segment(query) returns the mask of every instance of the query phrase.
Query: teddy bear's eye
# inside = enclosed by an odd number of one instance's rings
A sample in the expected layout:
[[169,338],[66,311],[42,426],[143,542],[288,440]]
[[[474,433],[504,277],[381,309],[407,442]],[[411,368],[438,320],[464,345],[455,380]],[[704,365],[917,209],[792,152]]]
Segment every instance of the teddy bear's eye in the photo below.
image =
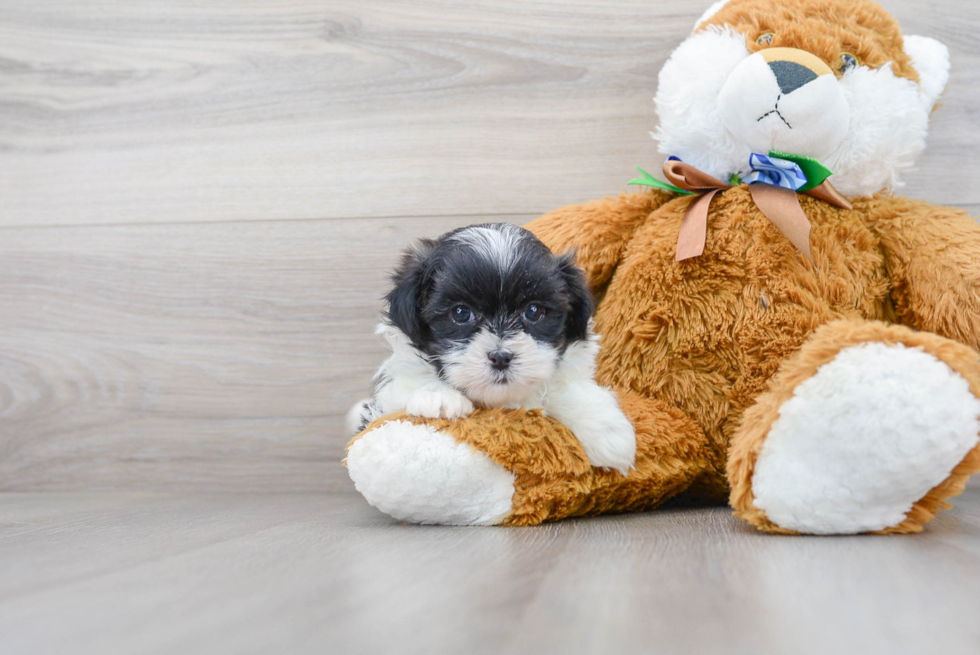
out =
[[840,54],[840,62],[838,69],[842,74],[859,66],[860,62],[856,56],[852,54],[845,52]]
[[764,33],[757,38],[756,43],[761,46],[766,46],[771,45],[774,35],[771,31],[766,33]]

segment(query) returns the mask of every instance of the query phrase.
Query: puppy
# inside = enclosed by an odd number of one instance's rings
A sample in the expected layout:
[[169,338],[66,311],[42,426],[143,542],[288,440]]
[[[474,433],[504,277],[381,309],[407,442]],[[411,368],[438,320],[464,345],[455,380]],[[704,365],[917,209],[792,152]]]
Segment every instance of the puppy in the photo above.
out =
[[394,288],[387,296],[388,309],[378,330],[392,351],[374,376],[375,396],[354,406],[348,415],[348,428],[355,434],[376,418],[399,410],[422,417],[455,419],[468,416],[476,406],[539,409],[568,427],[580,442],[593,466],[611,468],[625,475],[634,463],[636,445],[633,427],[621,411],[614,393],[593,381],[598,342],[590,326],[594,305],[582,271],[574,265],[574,253],[556,256],[529,231],[511,224],[485,224],[457,229],[434,240],[422,239],[407,251],[393,276]]

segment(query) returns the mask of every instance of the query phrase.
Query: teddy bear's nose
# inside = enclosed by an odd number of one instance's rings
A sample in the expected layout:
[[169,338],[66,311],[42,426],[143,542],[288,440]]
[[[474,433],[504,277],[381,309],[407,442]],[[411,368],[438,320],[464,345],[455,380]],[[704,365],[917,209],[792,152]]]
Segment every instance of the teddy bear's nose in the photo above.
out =
[[818,76],[811,70],[797,63],[788,61],[776,61],[767,63],[775,76],[778,86],[783,94],[789,94],[811,81],[815,80]]
[[828,65],[816,56],[808,52],[794,48],[776,47],[778,48],[767,48],[761,51],[761,55],[774,75],[781,92],[785,95],[789,94],[821,76],[833,73]]

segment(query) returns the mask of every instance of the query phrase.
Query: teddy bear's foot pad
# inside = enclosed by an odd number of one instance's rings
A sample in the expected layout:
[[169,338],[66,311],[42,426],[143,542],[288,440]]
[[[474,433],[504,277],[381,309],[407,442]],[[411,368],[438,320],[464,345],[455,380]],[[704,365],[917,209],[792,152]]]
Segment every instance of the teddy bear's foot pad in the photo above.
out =
[[350,445],[347,458],[347,468],[356,488],[372,506],[395,518],[415,523],[453,525],[492,525],[502,523],[511,511],[514,488],[514,475],[477,450],[428,425],[395,420],[387,422],[365,434]]
[[793,396],[780,407],[779,416],[762,445],[751,482],[755,503],[777,527],[813,534],[851,534],[885,529],[900,524],[914,504],[944,479],[977,443],[980,430],[980,401],[971,392],[966,380],[942,361],[918,348],[872,342],[845,348],[793,391]]

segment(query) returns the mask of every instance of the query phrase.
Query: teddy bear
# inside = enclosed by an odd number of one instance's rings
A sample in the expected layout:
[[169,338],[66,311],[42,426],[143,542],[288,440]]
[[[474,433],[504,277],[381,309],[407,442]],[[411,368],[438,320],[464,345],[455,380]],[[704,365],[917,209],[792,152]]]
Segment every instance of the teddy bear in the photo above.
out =
[[660,124],[656,133],[667,183],[645,172],[636,191],[547,213],[526,226],[556,253],[574,248],[597,301],[594,329],[602,336],[595,379],[613,389],[636,431],[637,451],[628,474],[592,466],[569,430],[540,411],[481,409],[459,421],[393,414],[376,420],[350,442],[345,463],[357,490],[374,506],[395,518],[418,523],[469,525],[533,525],[562,518],[650,510],[675,497],[730,504],[737,516],[763,531],[787,534],[917,533],[980,466],[980,227],[964,212],[895,195],[892,191],[925,145],[929,116],[948,80],[948,50],[935,39],[902,35],[895,18],[869,0],[724,0],[712,5],[662,67],[655,102]]

